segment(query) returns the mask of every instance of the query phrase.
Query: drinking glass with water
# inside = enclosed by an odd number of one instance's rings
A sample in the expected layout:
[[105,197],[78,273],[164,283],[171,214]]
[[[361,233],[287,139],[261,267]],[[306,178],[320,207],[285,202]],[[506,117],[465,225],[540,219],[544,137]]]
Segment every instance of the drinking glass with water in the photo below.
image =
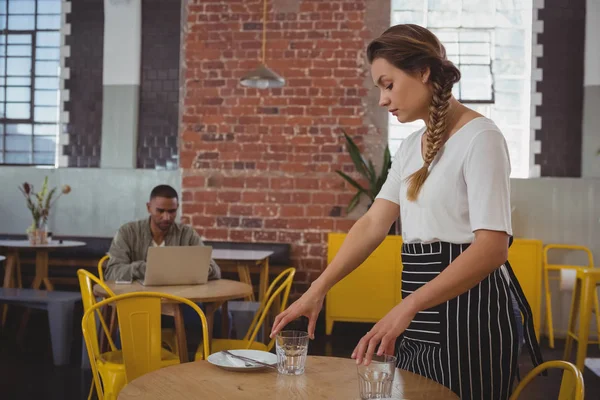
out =
[[278,372],[287,375],[300,375],[304,373],[307,355],[309,338],[307,332],[299,331],[282,331],[276,335],[276,347]]
[[375,399],[390,398],[392,394],[393,381],[395,373],[396,363],[396,357],[387,355],[377,356],[379,355],[373,355],[371,363],[367,366],[360,364],[357,367],[359,386],[360,398],[364,400],[367,399]]

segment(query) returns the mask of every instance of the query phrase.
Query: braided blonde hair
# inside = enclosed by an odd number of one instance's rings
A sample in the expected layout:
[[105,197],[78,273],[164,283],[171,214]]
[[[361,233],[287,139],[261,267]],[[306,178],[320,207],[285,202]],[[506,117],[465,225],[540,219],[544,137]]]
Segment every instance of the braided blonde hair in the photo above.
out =
[[407,178],[408,185],[407,198],[411,201],[415,201],[422,187],[428,176],[431,165],[447,138],[447,120],[453,85],[460,80],[460,72],[446,57],[445,48],[433,33],[421,26],[409,24],[400,24],[387,29],[381,36],[370,43],[367,49],[367,58],[371,64],[376,58],[382,58],[401,70],[410,73],[417,73],[429,70],[429,81],[432,88],[432,95],[429,107],[429,115],[426,124],[426,148],[423,166]]

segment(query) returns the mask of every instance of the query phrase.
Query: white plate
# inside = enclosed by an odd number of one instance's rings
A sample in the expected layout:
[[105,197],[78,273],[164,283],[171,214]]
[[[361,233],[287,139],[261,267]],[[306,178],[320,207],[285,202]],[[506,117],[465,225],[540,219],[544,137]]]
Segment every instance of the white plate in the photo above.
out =
[[[243,361],[227,355],[221,352],[217,352],[210,355],[207,360],[210,363],[224,369],[234,371],[242,371],[257,370],[267,368],[267,367],[255,364],[251,366],[245,366],[245,362]],[[230,350],[230,353],[256,360],[274,366],[277,364],[277,357],[275,354],[258,350]]]

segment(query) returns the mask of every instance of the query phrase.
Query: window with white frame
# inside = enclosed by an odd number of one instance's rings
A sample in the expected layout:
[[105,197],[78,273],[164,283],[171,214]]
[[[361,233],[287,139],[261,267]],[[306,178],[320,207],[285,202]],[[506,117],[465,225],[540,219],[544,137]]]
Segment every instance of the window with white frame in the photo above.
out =
[[[529,177],[531,70],[531,42],[532,0],[392,0],[391,24],[412,23],[426,27],[434,33],[445,46],[448,58],[461,70],[461,80],[453,89],[454,96],[465,105],[494,120],[506,137],[510,152],[513,177]],[[424,121],[402,124],[391,115],[389,121],[389,148],[394,154],[405,137],[424,126]]]
[[56,161],[59,113],[59,97],[61,0],[0,0],[0,164],[33,165],[55,165]]

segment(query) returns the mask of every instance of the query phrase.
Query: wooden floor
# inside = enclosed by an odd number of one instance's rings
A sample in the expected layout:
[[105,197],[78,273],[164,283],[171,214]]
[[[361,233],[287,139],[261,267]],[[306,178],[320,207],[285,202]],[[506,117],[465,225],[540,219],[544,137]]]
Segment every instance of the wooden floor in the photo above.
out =
[[[54,399],[58,400],[83,399],[87,398],[91,376],[89,372],[81,369],[79,365],[81,357],[81,341],[80,326],[75,323],[73,328],[74,336],[71,363],[68,367],[53,367],[46,313],[34,311],[25,334],[20,340],[16,340],[17,320],[18,315],[12,314],[13,318],[9,319],[7,328],[0,332],[0,398],[8,400],[21,400],[42,398],[46,400]],[[325,337],[323,323],[318,323],[317,337],[310,345],[309,354],[345,357],[349,357],[355,345],[362,335],[370,329],[371,325],[365,324],[337,323],[331,337]],[[524,395],[522,399],[535,400],[542,400],[556,399],[560,382],[559,373],[553,372],[547,377],[538,377]],[[593,394],[600,393],[600,378],[588,370],[584,371],[587,399],[595,398]],[[543,352],[544,360],[561,359],[564,342],[558,341],[556,349],[550,350],[543,341]],[[523,375],[532,368],[526,350],[520,360],[520,370]],[[589,356],[600,357],[598,346],[589,346]]]

